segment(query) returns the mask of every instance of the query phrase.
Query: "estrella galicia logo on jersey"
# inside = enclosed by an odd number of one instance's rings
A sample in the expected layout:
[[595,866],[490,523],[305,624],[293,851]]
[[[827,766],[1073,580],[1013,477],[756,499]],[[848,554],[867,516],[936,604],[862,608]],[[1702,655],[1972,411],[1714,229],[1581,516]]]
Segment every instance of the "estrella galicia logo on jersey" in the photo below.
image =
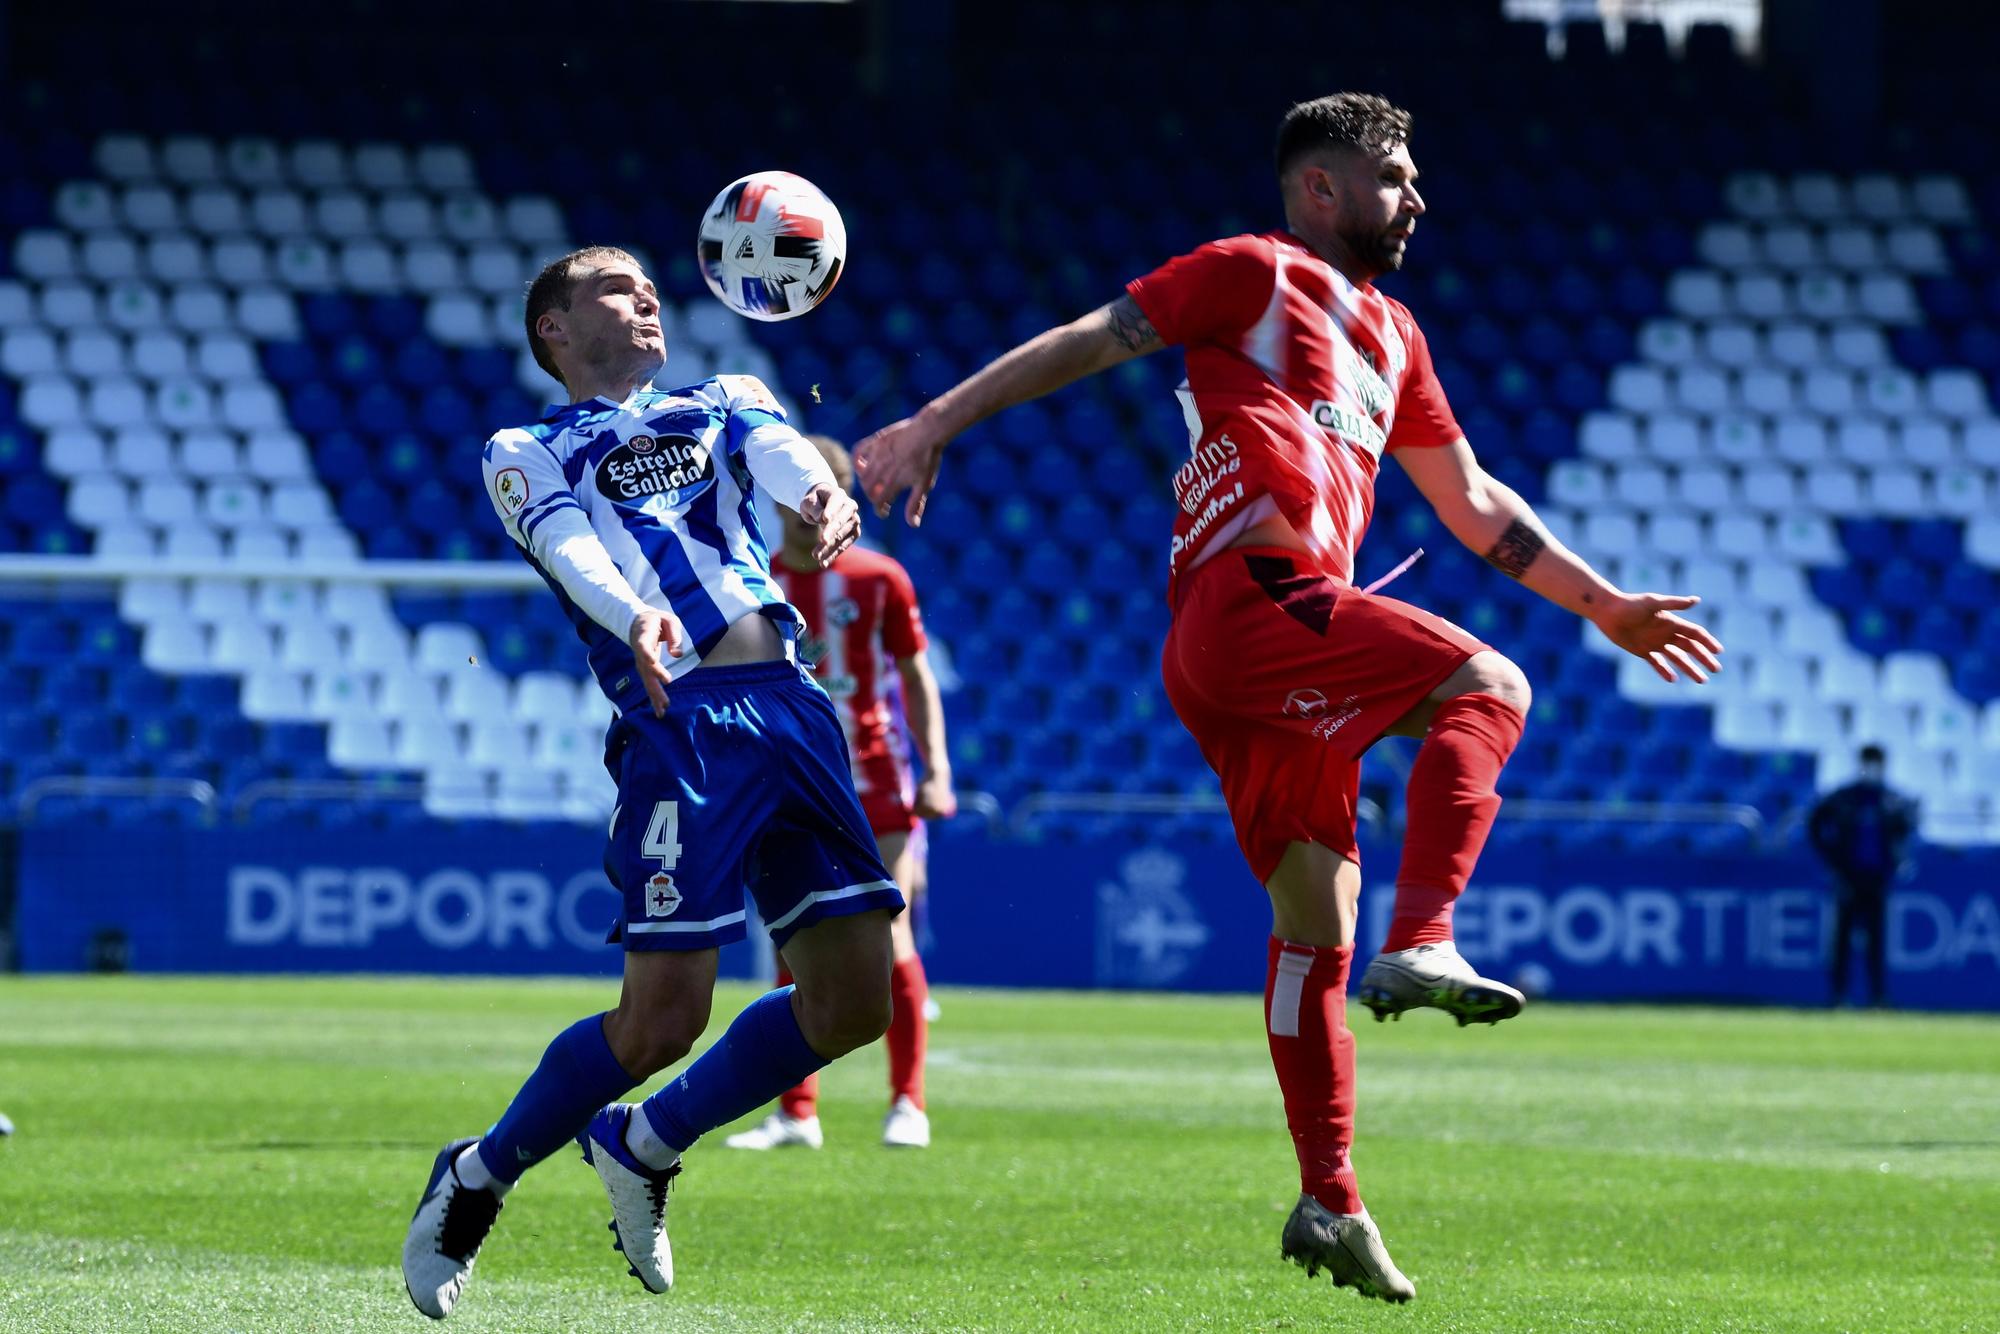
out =
[[826,613],[827,619],[831,625],[837,628],[847,628],[860,619],[861,612],[857,603],[852,598],[841,598],[835,600],[828,605]]
[[660,497],[669,505],[682,505],[704,492],[713,482],[710,449],[694,436],[677,434],[655,436],[641,435],[615,445],[597,462],[595,474],[598,490],[617,506],[641,509]]

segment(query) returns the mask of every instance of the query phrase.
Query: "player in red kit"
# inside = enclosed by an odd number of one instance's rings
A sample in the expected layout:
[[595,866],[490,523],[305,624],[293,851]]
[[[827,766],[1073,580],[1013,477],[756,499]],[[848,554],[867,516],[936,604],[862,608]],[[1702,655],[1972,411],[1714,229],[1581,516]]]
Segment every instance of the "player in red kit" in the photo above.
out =
[[[851,547],[823,571],[813,556],[818,531],[782,508],[783,544],[771,566],[789,602],[799,610],[807,626],[805,648],[817,680],[832,698],[848,739],[855,786],[885,864],[906,896],[924,882],[921,853],[912,840],[921,820],[947,818],[956,812],[939,689],[927,659],[927,643],[911,580],[896,560],[877,552]],[[930,1129],[924,1094],[927,983],[907,912],[893,922],[892,1018],[887,1036],[891,1106],[884,1123],[883,1143],[891,1147],[929,1147]],[[816,1111],[818,1082],[815,1074],[781,1096],[779,1108],[757,1126],[726,1139],[730,1147],[759,1150],[793,1146],[819,1148],[824,1140]],[[924,773],[921,783],[914,783],[904,733],[892,709],[886,670],[891,661],[901,682],[903,705]],[[811,436],[841,486],[851,489],[854,475],[848,451],[828,437]],[[790,981],[780,961],[778,986]]]
[[1300,1166],[1302,1194],[1283,1230],[1283,1254],[1367,1295],[1400,1302],[1414,1295],[1363,1206],[1350,1158],[1354,1109],[1353,1041],[1344,1016],[1360,882],[1355,831],[1359,757],[1383,734],[1424,738],[1408,780],[1406,827],[1389,938],[1362,978],[1360,996],[1380,1017],[1428,1004],[1468,1021],[1496,1022],[1520,1012],[1520,993],[1477,974],[1452,946],[1451,914],[1498,810],[1497,775],[1521,736],[1530,688],[1515,664],[1442,618],[1354,587],[1354,553],[1369,523],[1380,460],[1393,454],[1456,538],[1540,595],[1581,616],[1667,679],[1706,680],[1721,645],[1679,614],[1697,599],[1619,591],[1553,538],[1519,496],[1481,470],[1450,410],[1415,319],[1371,284],[1400,265],[1424,206],[1409,150],[1410,116],[1377,96],[1344,93],[1293,106],[1280,126],[1276,156],[1286,227],[1209,243],[1132,282],[1119,300],[1021,345],[857,449],[865,489],[881,514],[906,486],[909,522],[918,523],[947,442],[985,416],[1166,345],[1185,348],[1191,455],[1172,480],[1179,508],[1169,550],[1172,623],[1161,664],[1170,701],[1220,779],[1243,853],[1272,900],[1265,1008],[1267,1036]]

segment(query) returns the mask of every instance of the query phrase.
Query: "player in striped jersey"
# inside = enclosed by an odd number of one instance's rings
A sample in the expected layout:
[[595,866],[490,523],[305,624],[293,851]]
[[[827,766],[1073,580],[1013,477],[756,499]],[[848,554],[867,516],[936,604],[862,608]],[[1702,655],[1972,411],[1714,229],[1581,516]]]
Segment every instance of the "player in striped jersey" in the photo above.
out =
[[[484,479],[500,521],[570,615],[616,716],[606,739],[606,763],[619,783],[605,866],[623,893],[624,988],[619,1004],[560,1033],[498,1122],[482,1137],[449,1143],[437,1156],[403,1248],[405,1283],[417,1308],[438,1319],[453,1309],[506,1194],[525,1170],[576,1138],[610,1194],[615,1241],[649,1291],[666,1291],[673,1278],[664,1207],[683,1152],[704,1132],[750,1112],[838,1056],[880,1037],[890,1021],[891,919],[903,906],[854,791],[842,728],[828,697],[796,661],[800,618],[773,580],[755,506],[760,487],[814,527],[813,561],[830,564],[859,534],[857,506],[759,381],[725,376],[666,390],[652,384],[666,359],[658,295],[636,259],[621,250],[594,246],[551,263],[528,289],[526,333],[537,360],[568,391],[535,425],[497,433],[485,446]],[[715,1045],[641,1105],[615,1101],[686,1054],[708,1024],[719,946],[744,937],[746,886],[797,982],[752,1001]]]
[[[927,642],[910,576],[892,557],[857,546],[845,551],[823,570],[815,559],[816,529],[790,511],[782,511],[783,541],[772,570],[807,624],[805,656],[840,712],[851,752],[855,785],[885,863],[914,906],[922,858],[916,835],[920,820],[946,818],[955,813],[941,696],[927,656]],[[882,1141],[889,1147],[929,1147],[931,1131],[923,1094],[927,987],[908,912],[893,922],[892,1018],[887,1036],[890,1101]],[[779,1108],[757,1126],[727,1138],[729,1147],[757,1150],[794,1146],[819,1148],[824,1140],[817,1115],[817,1076],[811,1076],[781,1096]],[[845,447],[825,436],[809,436],[844,490],[852,486],[853,465]],[[909,723],[908,741],[890,695],[898,680]],[[924,771],[922,783],[913,783],[908,747],[913,742]],[[781,963],[777,982],[791,981]],[[883,669],[892,662],[894,680]]]

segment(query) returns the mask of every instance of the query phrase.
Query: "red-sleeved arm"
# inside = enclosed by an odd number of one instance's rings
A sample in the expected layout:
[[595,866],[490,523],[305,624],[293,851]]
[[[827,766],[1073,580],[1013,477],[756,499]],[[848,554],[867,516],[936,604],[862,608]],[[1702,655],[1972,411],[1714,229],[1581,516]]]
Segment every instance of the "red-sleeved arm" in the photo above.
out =
[[1268,306],[1276,273],[1271,242],[1263,236],[1245,235],[1210,242],[1127,284],[1127,291],[1167,345],[1182,345],[1224,339],[1248,330]]
[[884,648],[893,659],[903,659],[915,656],[927,648],[927,640],[912,583],[904,569],[893,560],[884,563],[885,593],[880,634]]
[[1407,317],[1400,322],[1408,351],[1408,361],[1386,450],[1392,452],[1401,448],[1436,448],[1454,445],[1464,434],[1456,420],[1436,375],[1426,338],[1413,319]]

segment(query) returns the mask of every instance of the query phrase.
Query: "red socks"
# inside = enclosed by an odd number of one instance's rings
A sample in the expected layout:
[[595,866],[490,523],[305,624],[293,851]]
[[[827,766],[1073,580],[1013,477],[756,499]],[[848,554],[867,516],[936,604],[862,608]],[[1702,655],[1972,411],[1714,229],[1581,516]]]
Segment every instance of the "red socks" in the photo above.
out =
[[[924,1108],[924,1067],[928,1025],[925,1013],[927,982],[921,959],[914,956],[896,963],[891,977],[892,1017],[887,1037],[891,1099],[908,1096],[919,1109]],[[779,1097],[784,1115],[801,1120],[816,1115],[818,1076],[815,1072]],[[776,986],[790,985],[794,978],[780,962]]]
[[1350,1158],[1355,1106],[1354,1040],[1345,1023],[1345,994],[1353,947],[1314,947],[1271,937],[1265,997],[1268,1041],[1300,1167],[1301,1190],[1335,1213],[1358,1214],[1363,1208]]
[[1407,788],[1406,831],[1398,875],[1394,914],[1382,947],[1384,952],[1452,941],[1452,905],[1465,888],[1502,800],[1495,791],[1500,770],[1520,740],[1525,721],[1520,713],[1494,695],[1476,693],[1454,697],[1440,705],[1412,766]]
[[924,1107],[924,1068],[928,1023],[925,1013],[927,981],[921,959],[914,955],[896,963],[892,973],[892,1020],[886,1036],[891,1099],[908,1096],[919,1109]]

